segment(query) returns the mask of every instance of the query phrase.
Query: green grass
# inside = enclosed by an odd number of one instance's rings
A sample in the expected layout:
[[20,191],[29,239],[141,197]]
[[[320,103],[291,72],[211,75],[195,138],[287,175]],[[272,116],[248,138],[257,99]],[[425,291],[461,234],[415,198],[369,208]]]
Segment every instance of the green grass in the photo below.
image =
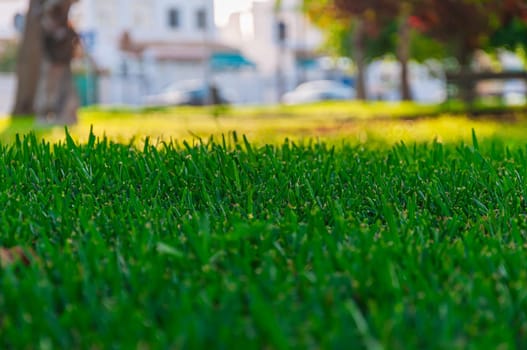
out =
[[[140,146],[146,134],[156,141],[185,140],[189,142],[197,138],[207,139],[212,135],[217,138],[234,131],[247,136],[256,144],[280,143],[286,138],[297,141],[309,138],[314,138],[332,143],[336,140],[366,144],[376,143],[393,144],[402,140],[408,143],[429,141],[435,139],[442,142],[470,141],[470,130],[474,129],[482,140],[497,138],[505,139],[510,144],[523,144],[527,129],[527,115],[523,108],[513,109],[506,115],[494,115],[491,109],[474,119],[458,112],[462,108],[454,102],[450,105],[422,105],[410,103],[397,103],[374,102],[369,103],[351,102],[333,102],[299,106],[255,107],[232,108],[228,107],[210,108],[182,107],[178,108],[138,109],[115,108],[111,109],[96,107],[81,109],[79,124],[69,129],[74,140],[85,143],[92,127],[96,135],[104,135],[110,140],[127,144],[133,137]],[[7,143],[13,142],[17,134],[26,134],[31,131],[51,142],[64,139],[64,128],[38,125],[32,119],[0,119],[0,142]]]
[[90,134],[81,145],[68,135],[59,144],[39,140],[36,136],[21,137],[0,147],[0,246],[33,247],[39,259],[28,267],[12,265],[0,270],[0,348],[130,348],[153,349],[181,348],[256,349],[319,348],[338,349],[510,349],[527,347],[527,196],[527,148],[495,139],[479,140],[472,134],[467,142],[398,143],[385,146],[351,142],[284,141],[274,144],[257,144],[235,134],[199,142],[174,141],[154,144],[147,138],[141,148]]

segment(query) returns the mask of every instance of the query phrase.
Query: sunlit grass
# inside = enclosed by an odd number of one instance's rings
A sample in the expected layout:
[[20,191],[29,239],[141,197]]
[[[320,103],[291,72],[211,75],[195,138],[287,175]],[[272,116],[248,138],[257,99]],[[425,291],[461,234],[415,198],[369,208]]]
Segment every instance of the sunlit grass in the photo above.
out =
[[[445,142],[469,139],[471,130],[475,129],[480,138],[504,137],[509,144],[521,143],[527,131],[527,120],[523,114],[516,113],[514,121],[506,120],[502,122],[499,116],[495,118],[469,118],[465,115],[441,113],[444,106],[404,103],[400,104],[379,102],[373,103],[342,103],[334,102],[300,106],[195,108],[197,107],[150,109],[119,109],[87,108],[80,111],[80,121],[77,125],[70,127],[70,132],[77,141],[86,142],[91,127],[97,135],[104,135],[111,140],[126,143],[133,139],[140,143],[147,136],[156,141],[181,140],[192,140],[198,138],[220,137],[234,131],[241,135],[245,135],[258,144],[281,142],[285,139],[298,140],[311,138],[333,142],[343,139],[355,143],[378,142],[392,144],[400,141],[413,142],[423,142],[434,140]],[[12,142],[16,134],[25,134],[32,131],[50,141],[57,141],[64,138],[64,128],[60,126],[48,127],[36,124],[31,119],[0,119],[0,142]]]

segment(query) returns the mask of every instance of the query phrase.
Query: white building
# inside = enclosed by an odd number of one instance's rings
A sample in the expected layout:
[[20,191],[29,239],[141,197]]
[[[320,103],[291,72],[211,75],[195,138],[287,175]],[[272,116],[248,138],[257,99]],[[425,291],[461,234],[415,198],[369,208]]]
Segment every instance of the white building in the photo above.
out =
[[[225,27],[221,29],[219,35],[223,41],[230,45],[236,45],[241,48],[243,54],[256,63],[262,75],[264,90],[263,102],[276,102],[280,94],[304,81],[323,77],[324,72],[314,64],[318,55],[317,51],[323,42],[323,37],[320,31],[315,28],[303,14],[301,10],[302,0],[283,0],[281,8],[277,11],[274,0],[254,1],[250,10],[233,14]],[[280,22],[285,26],[285,37],[280,40]]]
[[0,40],[11,40],[15,39],[18,33],[15,27],[15,16],[18,14],[25,14],[27,11],[27,1],[21,0],[0,0]]
[[[176,81],[191,79],[212,79],[220,86],[234,91],[238,96],[237,102],[258,103],[276,102],[279,93],[292,88],[302,81],[319,77],[320,70],[313,70],[311,64],[322,41],[322,35],[308,22],[299,9],[301,0],[283,0],[283,6],[279,13],[274,12],[274,0],[254,1],[250,10],[232,15],[226,27],[218,30],[214,23],[214,0],[79,0],[70,13],[72,21],[81,35],[85,50],[106,74],[101,80],[99,95],[102,103],[139,103],[142,95],[158,92],[163,86]],[[227,61],[227,68],[235,68],[244,59],[234,59],[234,63],[229,67],[230,56],[238,54],[238,49],[256,65],[258,72],[248,64],[245,69],[224,69],[213,71],[218,62],[222,67]],[[278,38],[278,22],[285,23],[287,36],[282,43]],[[28,0],[0,0],[17,2],[26,8]]]
[[[27,1],[23,0],[0,0],[0,54],[2,54],[7,47],[14,44],[18,37],[18,31],[15,27],[15,16],[18,16],[21,20],[21,15],[27,13]],[[4,117],[11,111],[13,102],[15,97],[16,81],[14,74],[8,73],[0,73],[0,118]],[[17,25],[21,25],[20,21]]]
[[71,18],[97,62],[106,68],[115,67],[121,64],[120,49],[119,43],[127,32],[133,41],[143,45],[158,46],[177,43],[182,44],[194,44],[215,40],[214,11],[213,0],[81,0],[72,10]]
[[183,80],[199,79],[211,82],[212,70],[218,62],[224,64],[224,54],[236,55],[238,50],[221,44],[217,39],[217,32],[214,20],[214,0],[81,0],[72,9],[71,18],[82,39],[86,51],[92,56],[98,67],[110,74],[103,81],[100,94],[103,103],[139,103],[144,95],[155,93],[168,84]]

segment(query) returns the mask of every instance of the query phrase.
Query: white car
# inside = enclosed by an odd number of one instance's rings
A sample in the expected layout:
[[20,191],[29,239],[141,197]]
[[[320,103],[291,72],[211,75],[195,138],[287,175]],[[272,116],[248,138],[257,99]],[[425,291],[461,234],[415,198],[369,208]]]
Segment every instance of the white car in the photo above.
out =
[[[212,94],[212,90],[207,89],[207,86],[205,82],[197,80],[184,80],[169,85],[158,94],[146,96],[144,98],[144,104],[152,106],[200,106],[208,104],[208,99],[213,97],[207,94]],[[216,88],[216,94],[217,94],[215,103],[224,104],[229,104],[228,99],[224,96],[223,92]]]
[[331,100],[349,100],[355,98],[355,91],[353,87],[337,81],[329,80],[315,80],[317,81],[312,81],[301,84],[291,91],[283,95],[282,100],[283,104],[300,104]]

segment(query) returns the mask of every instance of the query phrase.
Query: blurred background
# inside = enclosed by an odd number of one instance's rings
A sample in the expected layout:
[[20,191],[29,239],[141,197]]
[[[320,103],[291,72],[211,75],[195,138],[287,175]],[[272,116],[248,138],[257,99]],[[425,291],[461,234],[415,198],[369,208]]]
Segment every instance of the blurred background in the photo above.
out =
[[[443,103],[451,93],[445,74],[449,71],[460,72],[467,66],[472,71],[489,72],[524,71],[526,63],[527,31],[524,1],[490,1],[476,14],[468,3],[458,7],[463,1],[423,1],[266,0],[78,0],[71,9],[68,18],[81,37],[82,49],[72,62],[75,84],[82,106],[103,105],[158,106],[163,105],[201,105],[213,102],[240,105],[300,104],[326,100],[364,99],[392,101],[413,100],[419,103]],[[8,115],[12,109],[16,91],[17,48],[23,37],[29,0],[0,0],[0,115]],[[525,79],[510,79],[479,81],[475,87],[479,97],[497,98],[504,104],[524,104],[526,92]]]

